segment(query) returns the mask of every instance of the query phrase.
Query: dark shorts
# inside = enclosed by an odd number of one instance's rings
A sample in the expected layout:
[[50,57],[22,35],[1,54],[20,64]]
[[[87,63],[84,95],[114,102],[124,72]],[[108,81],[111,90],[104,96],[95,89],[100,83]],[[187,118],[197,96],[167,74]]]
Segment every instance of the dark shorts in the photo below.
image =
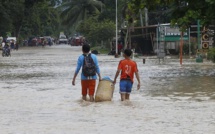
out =
[[133,83],[131,80],[120,80],[120,93],[130,94],[132,89]]

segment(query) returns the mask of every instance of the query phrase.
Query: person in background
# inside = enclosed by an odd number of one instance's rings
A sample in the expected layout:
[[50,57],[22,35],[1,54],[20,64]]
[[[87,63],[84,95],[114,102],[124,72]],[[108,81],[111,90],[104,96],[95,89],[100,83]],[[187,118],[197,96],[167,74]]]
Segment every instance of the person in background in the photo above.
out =
[[123,48],[123,47],[122,43],[119,43],[118,46],[118,54],[119,56],[121,52]]
[[10,47],[8,43],[5,43],[3,40],[2,47],[2,51],[4,52],[8,51],[10,54]]
[[48,38],[48,45],[51,46],[52,45],[51,42],[51,38]]
[[17,41],[15,45],[15,50],[18,51],[19,47],[19,43]]
[[137,89],[138,91],[140,88],[140,80],[137,65],[135,61],[131,60],[130,56],[132,55],[132,51],[129,49],[125,49],[124,52],[123,57],[124,55],[124,59],[119,62],[118,68],[115,76],[114,81],[113,83],[116,84],[116,80],[120,73],[121,73],[120,80],[120,87],[121,101],[129,100],[130,95],[132,88],[134,80],[134,73],[136,76],[136,78],[138,82]]
[[0,45],[1,45],[3,41],[3,37],[1,35],[0,37]]
[[2,48],[3,50],[5,46],[5,42],[3,40],[2,44]]
[[11,40],[10,44],[11,50],[15,49],[15,45],[14,40]]

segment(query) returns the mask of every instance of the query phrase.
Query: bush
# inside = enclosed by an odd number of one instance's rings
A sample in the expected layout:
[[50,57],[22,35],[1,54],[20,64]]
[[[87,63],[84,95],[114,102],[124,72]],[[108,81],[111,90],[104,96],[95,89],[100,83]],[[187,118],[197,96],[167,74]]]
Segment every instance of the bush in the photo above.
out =
[[208,59],[214,62],[215,64],[215,48],[210,48],[212,49],[209,49],[208,55]]

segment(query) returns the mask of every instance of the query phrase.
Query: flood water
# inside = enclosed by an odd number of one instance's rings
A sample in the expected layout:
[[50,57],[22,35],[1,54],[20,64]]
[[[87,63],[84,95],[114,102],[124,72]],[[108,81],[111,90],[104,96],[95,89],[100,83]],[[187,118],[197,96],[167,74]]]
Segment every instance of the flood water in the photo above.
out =
[[[77,78],[75,87],[70,83],[74,73],[77,58],[81,53],[81,47],[74,47],[63,45],[44,48],[36,47],[22,48],[18,51],[12,53],[12,57],[0,57],[0,134],[80,134],[85,133],[92,134],[120,134],[122,133],[131,134],[215,134],[215,65],[207,61],[203,63],[195,63],[195,59],[184,60],[181,67],[178,59],[166,58],[165,61],[159,64],[158,60],[151,57],[146,57],[146,64],[142,64],[142,58],[134,58],[138,65],[141,79],[141,90],[137,91],[136,86],[137,82],[134,83],[133,90],[130,101],[122,102],[120,100],[118,83],[115,87],[114,97],[112,102],[95,103],[85,102],[81,100],[80,74]],[[113,56],[99,55],[98,58],[100,64],[102,76],[110,76],[113,80],[118,63],[121,58],[114,58]]]

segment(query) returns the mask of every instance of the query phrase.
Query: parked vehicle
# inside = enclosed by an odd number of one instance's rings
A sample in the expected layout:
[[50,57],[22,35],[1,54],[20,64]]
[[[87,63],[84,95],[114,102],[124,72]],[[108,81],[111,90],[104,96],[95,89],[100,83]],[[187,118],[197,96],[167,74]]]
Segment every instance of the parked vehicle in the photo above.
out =
[[81,46],[85,43],[86,43],[85,37],[81,36],[77,36],[77,37],[72,38],[70,42],[71,46]]
[[64,44],[68,44],[68,40],[66,36],[64,34],[60,34],[59,39],[59,44],[64,43]]

